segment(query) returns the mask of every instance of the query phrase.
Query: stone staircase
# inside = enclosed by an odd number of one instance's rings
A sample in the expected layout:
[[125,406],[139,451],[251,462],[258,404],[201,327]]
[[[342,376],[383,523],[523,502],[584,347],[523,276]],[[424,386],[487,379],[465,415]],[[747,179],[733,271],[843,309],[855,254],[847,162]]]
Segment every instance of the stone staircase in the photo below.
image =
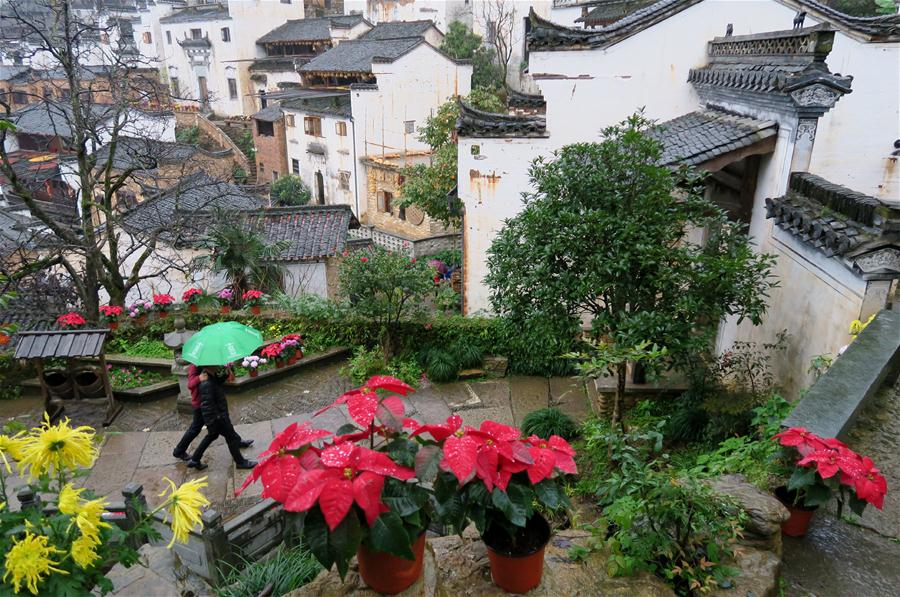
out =
[[[218,119],[210,121],[215,125],[223,132],[239,147],[245,134],[252,133],[252,121],[240,119]],[[248,171],[248,176],[247,185],[255,185],[257,182],[257,176],[255,160],[247,156],[250,167]]]

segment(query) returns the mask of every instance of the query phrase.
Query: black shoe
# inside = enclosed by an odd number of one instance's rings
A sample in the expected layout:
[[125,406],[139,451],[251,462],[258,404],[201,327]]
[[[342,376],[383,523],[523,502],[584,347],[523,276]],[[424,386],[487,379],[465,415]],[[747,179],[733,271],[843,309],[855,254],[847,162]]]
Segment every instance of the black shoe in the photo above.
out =
[[240,446],[243,450],[243,448],[247,448],[253,445],[255,440],[251,439],[242,439],[240,442]]
[[190,459],[190,455],[185,452],[181,452],[183,453],[173,453],[173,457],[185,461],[189,461]]
[[258,463],[254,460],[245,460],[236,463],[236,469],[251,469],[255,467]]
[[202,462],[191,459],[187,460],[187,467],[199,470],[207,469],[208,465]]

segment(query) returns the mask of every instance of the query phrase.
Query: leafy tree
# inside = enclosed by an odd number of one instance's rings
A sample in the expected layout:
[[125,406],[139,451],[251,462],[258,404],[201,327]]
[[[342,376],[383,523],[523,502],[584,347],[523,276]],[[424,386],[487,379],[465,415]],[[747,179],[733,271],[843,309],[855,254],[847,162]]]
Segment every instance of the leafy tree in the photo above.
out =
[[[524,210],[506,223],[493,242],[488,259],[492,308],[521,327],[537,324],[561,331],[577,329],[581,315],[591,316],[591,334],[621,353],[632,349],[647,350],[647,342],[666,349],[669,362],[677,365],[685,356],[708,348],[721,318],[730,315],[758,324],[766,308],[767,293],[774,284],[770,277],[773,257],[755,253],[740,224],[729,221],[723,211],[702,196],[702,181],[685,167],[674,171],[661,165],[662,145],[645,134],[653,123],[638,113],[616,126],[603,130],[601,142],[569,145],[556,152],[552,159],[537,158],[529,170],[534,192],[524,194]],[[602,361],[615,363],[618,388],[615,413],[626,382],[626,362],[607,353]],[[706,230],[706,242],[697,245],[688,238],[689,231]]]
[[288,246],[288,242],[282,241],[270,244],[260,233],[248,227],[240,220],[235,220],[234,215],[219,210],[215,215],[215,222],[206,237],[200,241],[199,248],[208,250],[209,254],[195,258],[193,263],[195,268],[210,268],[215,273],[223,273],[234,292],[235,300],[239,301],[245,291],[254,288],[270,293],[280,290],[283,277],[283,268],[275,260]]
[[458,21],[453,21],[449,25],[440,49],[454,59],[471,60],[473,64],[472,87],[505,88],[503,72],[496,59],[496,54],[493,48],[485,46],[482,38],[473,32],[464,24]]
[[386,359],[391,359],[398,347],[399,323],[407,318],[421,314],[425,297],[433,288],[432,270],[425,262],[399,253],[390,252],[380,247],[374,247],[371,251],[356,253],[346,256],[340,266],[339,281],[342,295],[349,303],[350,309],[358,315],[374,321],[380,329],[382,348]]
[[307,204],[311,198],[311,192],[309,188],[302,180],[299,176],[291,175],[285,175],[280,177],[271,184],[270,194],[277,204],[281,206],[298,206]]

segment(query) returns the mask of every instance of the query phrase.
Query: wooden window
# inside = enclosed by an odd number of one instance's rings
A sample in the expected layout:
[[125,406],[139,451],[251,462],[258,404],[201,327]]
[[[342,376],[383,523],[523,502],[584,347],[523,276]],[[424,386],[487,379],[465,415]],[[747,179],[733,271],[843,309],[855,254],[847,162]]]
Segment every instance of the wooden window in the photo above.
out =
[[299,176],[300,174],[300,167],[299,160],[295,159],[291,159],[292,169],[292,173],[295,175]]
[[170,77],[170,86],[172,95],[179,98],[180,93],[179,80],[177,77]]
[[285,116],[285,120],[286,126],[290,128],[294,128],[295,126],[295,116],[292,114],[286,114]]
[[230,33],[230,29],[226,27],[221,29],[221,37],[223,42],[230,42],[231,40]]
[[346,122],[342,121],[335,122],[335,133],[339,136],[347,136],[347,129]]
[[190,31],[192,40],[193,39],[201,39],[202,37],[202,30],[200,29],[191,29]]
[[350,179],[351,173],[348,171],[338,171],[339,181],[339,188],[343,190],[350,190]]
[[381,191],[379,196],[378,207],[379,211],[386,213],[391,213],[391,205],[393,197],[393,193],[386,191]]
[[152,42],[152,37],[151,32],[143,32],[142,35],[143,43],[146,44],[151,44]]
[[53,96],[52,88],[48,87],[44,87],[43,90],[43,98],[46,100],[51,100]]
[[272,122],[257,120],[257,132],[259,136],[274,136],[274,127]]
[[415,133],[415,120],[407,120],[409,121],[404,121],[404,130],[406,134],[411,134]]
[[265,90],[261,90],[259,94],[260,100],[260,109],[263,109],[267,107],[267,103],[266,92]]
[[238,92],[236,79],[232,78],[227,79],[229,94],[229,98],[233,100],[238,99]]
[[320,137],[322,136],[321,123],[321,118],[315,117],[304,117],[304,130],[307,135]]
[[166,36],[167,44],[170,45],[172,44],[172,38],[171,31],[167,31],[165,32]]

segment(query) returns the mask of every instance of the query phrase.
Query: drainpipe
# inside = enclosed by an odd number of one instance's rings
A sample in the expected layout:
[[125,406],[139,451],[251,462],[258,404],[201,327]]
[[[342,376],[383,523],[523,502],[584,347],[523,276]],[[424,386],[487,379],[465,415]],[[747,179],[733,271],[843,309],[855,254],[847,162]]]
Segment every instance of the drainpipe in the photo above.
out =
[[353,162],[354,167],[353,169],[354,189],[356,212],[357,219],[361,219],[358,191],[358,175],[357,171],[358,165],[356,149],[355,124],[355,119],[351,114],[350,118],[352,135],[353,155]]

